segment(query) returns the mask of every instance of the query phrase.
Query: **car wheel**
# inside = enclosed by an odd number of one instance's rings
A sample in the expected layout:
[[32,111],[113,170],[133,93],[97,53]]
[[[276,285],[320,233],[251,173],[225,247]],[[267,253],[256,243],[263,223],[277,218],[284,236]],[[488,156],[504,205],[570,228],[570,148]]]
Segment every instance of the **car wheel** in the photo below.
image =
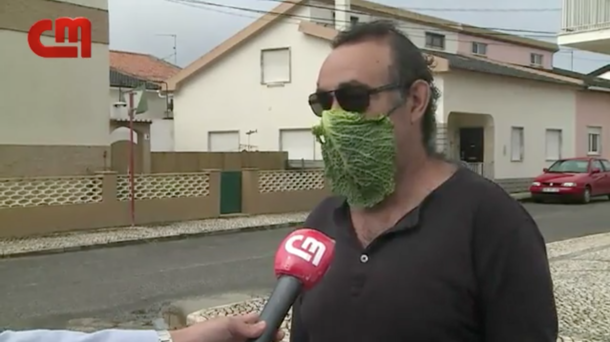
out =
[[581,199],[581,203],[586,204],[590,203],[591,199],[591,190],[590,186],[586,186],[585,191],[584,191]]

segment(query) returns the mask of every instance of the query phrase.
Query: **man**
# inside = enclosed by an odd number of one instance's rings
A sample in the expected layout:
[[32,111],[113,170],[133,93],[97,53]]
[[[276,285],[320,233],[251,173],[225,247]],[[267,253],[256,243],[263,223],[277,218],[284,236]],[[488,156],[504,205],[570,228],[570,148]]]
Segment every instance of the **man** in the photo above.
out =
[[409,341],[426,342],[556,342],[558,325],[551,278],[544,241],[534,221],[524,208],[494,183],[468,170],[447,162],[434,154],[436,102],[440,94],[433,84],[430,62],[413,43],[390,22],[378,21],[355,26],[336,37],[332,50],[320,69],[316,92],[309,97],[309,104],[316,115],[321,116],[321,124],[313,129],[321,144],[327,176],[336,195],[323,201],[310,214],[305,225],[320,230],[336,240],[335,257],[329,271],[318,285],[301,296],[293,308],[291,342],[405,342]]
[[[221,317],[194,325],[186,328],[169,332],[165,331],[160,332],[143,330],[104,330],[89,334],[85,333],[69,331],[35,330],[15,332],[11,331],[0,332],[0,342],[244,342],[248,339],[256,338],[264,332],[265,322],[259,322],[256,314],[234,317]],[[280,331],[277,336],[277,341],[283,339],[283,335]]]

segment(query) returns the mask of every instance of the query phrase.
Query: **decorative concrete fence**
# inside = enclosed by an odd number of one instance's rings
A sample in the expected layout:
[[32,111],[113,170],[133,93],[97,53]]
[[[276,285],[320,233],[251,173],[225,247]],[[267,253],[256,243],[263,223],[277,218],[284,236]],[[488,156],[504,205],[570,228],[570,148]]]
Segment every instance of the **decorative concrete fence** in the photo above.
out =
[[306,211],[313,209],[318,202],[329,194],[328,188],[325,184],[324,176],[322,170],[299,170],[289,171],[285,170],[269,171],[246,170],[242,171],[243,187],[243,212],[250,214],[257,214],[276,213]]
[[[321,170],[293,171],[285,170],[263,171],[251,169],[239,171],[208,170],[192,173],[141,174],[134,177],[135,225],[151,225],[172,222],[204,219],[233,214],[260,214],[305,211],[312,209],[327,193]],[[8,178],[0,179],[0,237],[18,237],[67,231],[127,226],[131,226],[131,184],[128,175],[118,175],[112,171],[89,176]]]

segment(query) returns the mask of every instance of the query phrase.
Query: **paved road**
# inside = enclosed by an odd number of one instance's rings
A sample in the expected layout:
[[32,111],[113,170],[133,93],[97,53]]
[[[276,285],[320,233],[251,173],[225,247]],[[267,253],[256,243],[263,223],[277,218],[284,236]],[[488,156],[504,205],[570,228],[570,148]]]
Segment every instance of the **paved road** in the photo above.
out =
[[[160,309],[170,301],[189,297],[230,292],[262,293],[271,287],[274,281],[271,269],[272,256],[278,243],[289,230],[276,230],[201,238],[71,253],[15,259],[0,260],[0,326],[15,328],[42,327],[63,327],[70,318],[91,317],[122,320],[141,320],[157,317]],[[597,233],[610,231],[610,202],[602,201],[587,206],[575,205],[557,205],[525,204],[538,223],[548,242]]]

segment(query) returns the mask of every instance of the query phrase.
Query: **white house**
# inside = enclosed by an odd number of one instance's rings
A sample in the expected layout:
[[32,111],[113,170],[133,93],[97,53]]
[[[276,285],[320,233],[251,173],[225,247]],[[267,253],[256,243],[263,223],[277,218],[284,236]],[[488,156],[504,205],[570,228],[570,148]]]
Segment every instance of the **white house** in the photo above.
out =
[[[128,120],[128,107],[137,105],[141,96],[145,96],[148,107],[147,111],[137,115],[138,120],[146,120],[150,121],[150,147],[152,152],[165,152],[174,150],[174,132],[173,117],[171,109],[172,100],[163,93],[161,87],[155,83],[133,77],[122,73],[111,68],[110,73],[110,80],[111,84],[108,94],[108,106],[111,119]],[[110,144],[119,141],[129,140],[129,129],[125,127],[114,129],[110,134]],[[146,88],[144,93],[133,91],[139,86],[144,84]],[[129,92],[134,92],[133,98],[130,98]],[[133,140],[137,143],[137,138]]]
[[[174,130],[173,117],[170,109],[173,101],[165,95],[166,85],[165,80],[177,73],[180,68],[168,62],[147,54],[131,52],[110,50],[110,89],[108,94],[110,115],[114,119],[127,119],[127,108],[117,104],[124,100],[128,107],[130,99],[128,95],[123,96],[119,94],[132,90],[140,85],[145,84],[146,88],[145,94],[148,105],[148,111],[138,115],[138,120],[150,120],[150,147],[152,152],[165,152],[174,150]],[[118,141],[129,140],[129,130],[125,128],[118,128],[111,133],[110,144]],[[134,103],[138,103],[140,94],[133,98]]]
[[610,54],[610,0],[564,0],[562,11],[562,26],[557,41],[559,45],[597,53]]
[[[2,0],[0,15],[0,41],[2,48],[0,55],[0,154],[0,176],[17,176],[84,173],[103,169],[107,160],[108,146],[108,121],[107,92],[109,88],[108,11],[107,0]],[[38,57],[29,47],[27,33],[32,25],[39,20],[63,17],[67,15],[88,18],[92,26],[92,58],[67,59],[47,58]],[[40,40],[45,45],[55,45],[54,32],[46,31]]]
[[512,36],[422,15],[361,0],[352,0],[351,4],[341,1],[336,3],[318,2],[300,7],[301,1],[285,2],[182,70],[169,80],[170,90],[174,90],[175,148],[181,151],[232,151],[244,149],[244,145],[261,150],[287,150],[291,159],[320,160],[319,149],[309,129],[320,120],[312,114],[307,102],[307,96],[314,91],[319,68],[330,50],[330,41],[340,29],[351,22],[387,18],[396,20],[417,45],[435,58],[435,82],[443,94],[436,115],[438,126],[438,148],[453,158],[465,160],[476,170],[509,186],[522,187],[553,160],[574,155],[575,90],[583,86],[583,80],[562,76],[552,72],[552,54],[558,47],[548,43]]

